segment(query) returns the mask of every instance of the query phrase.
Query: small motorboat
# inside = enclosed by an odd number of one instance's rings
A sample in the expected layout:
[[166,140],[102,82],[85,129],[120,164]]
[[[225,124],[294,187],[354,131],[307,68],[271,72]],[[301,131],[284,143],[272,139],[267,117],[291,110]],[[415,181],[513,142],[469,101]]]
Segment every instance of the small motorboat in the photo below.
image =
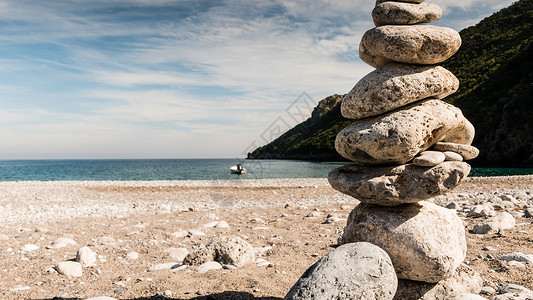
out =
[[240,164],[235,165],[237,166],[232,166],[230,169],[231,173],[234,174],[246,174],[246,169]]

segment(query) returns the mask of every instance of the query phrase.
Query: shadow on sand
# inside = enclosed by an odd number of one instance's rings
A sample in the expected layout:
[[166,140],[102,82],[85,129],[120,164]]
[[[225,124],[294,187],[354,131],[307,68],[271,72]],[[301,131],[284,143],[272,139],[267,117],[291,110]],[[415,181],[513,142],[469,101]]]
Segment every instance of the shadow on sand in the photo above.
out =
[[[256,297],[252,294],[246,292],[230,291],[208,295],[194,297],[188,300],[283,300],[283,298],[273,297]],[[114,299],[133,300],[186,300],[181,298],[168,297],[157,295],[148,297],[130,298],[125,298],[119,297]],[[53,297],[55,298],[41,299],[35,299],[38,300],[82,300],[82,298],[63,298]]]

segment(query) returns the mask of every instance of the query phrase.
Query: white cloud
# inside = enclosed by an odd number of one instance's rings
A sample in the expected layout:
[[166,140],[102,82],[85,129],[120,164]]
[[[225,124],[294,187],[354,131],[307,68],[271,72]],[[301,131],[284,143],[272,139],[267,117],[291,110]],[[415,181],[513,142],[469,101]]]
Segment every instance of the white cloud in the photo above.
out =
[[[4,124],[0,139],[11,141],[2,152],[24,153],[36,149],[48,156],[90,153],[99,156],[109,155],[175,157],[208,157],[237,155],[251,143],[304,91],[317,101],[333,93],[347,93],[359,79],[373,69],[357,59],[358,45],[363,33],[373,26],[370,15],[374,2],[358,0],[270,0],[260,1],[228,0],[215,3],[178,0],[124,0],[104,1],[60,0],[52,2],[0,0],[0,18],[6,21],[0,36],[1,44],[15,51],[0,53],[0,118]],[[492,7],[502,3],[495,0],[436,0],[447,11]],[[454,23],[467,26],[477,18],[462,17]],[[24,97],[36,107],[28,111],[22,106]]]

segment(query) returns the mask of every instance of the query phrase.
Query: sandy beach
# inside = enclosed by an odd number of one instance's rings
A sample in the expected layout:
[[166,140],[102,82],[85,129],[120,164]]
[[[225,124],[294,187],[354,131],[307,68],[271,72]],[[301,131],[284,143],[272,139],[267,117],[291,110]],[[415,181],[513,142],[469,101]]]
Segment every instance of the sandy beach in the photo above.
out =
[[[267,179],[261,180],[216,181],[48,182],[0,182],[0,299],[81,299],[104,296],[120,299],[281,299],[307,268],[334,247],[345,225],[348,214],[359,203],[354,198],[341,194],[330,187],[326,179]],[[481,274],[485,286],[497,289],[500,284],[513,283],[533,290],[532,264],[510,266],[494,258],[513,252],[533,254],[533,219],[524,217],[526,209],[533,208],[533,176],[503,177],[469,178],[453,191],[430,200],[442,207],[455,202],[457,214],[465,221],[468,248],[466,264]],[[239,236],[256,249],[256,263],[242,268],[213,270],[203,274],[194,271],[194,267],[148,271],[154,265],[173,262],[179,263],[177,253],[183,248],[192,251],[215,236]],[[505,233],[480,235],[467,232],[485,217],[466,217],[474,204],[498,202],[504,194],[512,198],[511,205],[494,209],[509,212],[516,218],[516,225]],[[83,269],[82,277],[68,277],[55,272],[56,263],[75,259],[77,250],[86,245],[98,254],[96,265]],[[53,243],[59,238],[68,238],[76,243],[57,248]],[[219,221],[227,221],[229,228],[215,227]],[[324,222],[329,214],[331,222]]]

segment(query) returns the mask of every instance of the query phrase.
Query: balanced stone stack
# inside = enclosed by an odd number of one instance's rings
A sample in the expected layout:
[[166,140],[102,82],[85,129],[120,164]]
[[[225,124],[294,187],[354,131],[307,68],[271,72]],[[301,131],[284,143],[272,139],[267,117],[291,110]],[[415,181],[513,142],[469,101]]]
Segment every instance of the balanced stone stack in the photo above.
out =
[[386,1],[378,0],[372,14],[376,27],[366,32],[361,40],[359,55],[362,60],[376,69],[359,81],[342,102],[341,111],[344,117],[356,120],[337,135],[335,147],[342,156],[359,164],[346,165],[331,172],[328,179],[332,187],[361,201],[351,213],[340,243],[369,242],[383,249],[390,257],[398,278],[431,283],[435,283],[451,277],[465,258],[466,248],[464,225],[454,212],[424,201],[453,189],[469,174],[470,166],[462,160],[474,159],[480,151],[471,146],[475,129],[458,108],[443,101],[443,98],[457,91],[460,82],[453,74],[437,64],[451,57],[461,46],[460,36],[454,29],[420,24],[437,21],[443,15],[439,6],[422,0]]

